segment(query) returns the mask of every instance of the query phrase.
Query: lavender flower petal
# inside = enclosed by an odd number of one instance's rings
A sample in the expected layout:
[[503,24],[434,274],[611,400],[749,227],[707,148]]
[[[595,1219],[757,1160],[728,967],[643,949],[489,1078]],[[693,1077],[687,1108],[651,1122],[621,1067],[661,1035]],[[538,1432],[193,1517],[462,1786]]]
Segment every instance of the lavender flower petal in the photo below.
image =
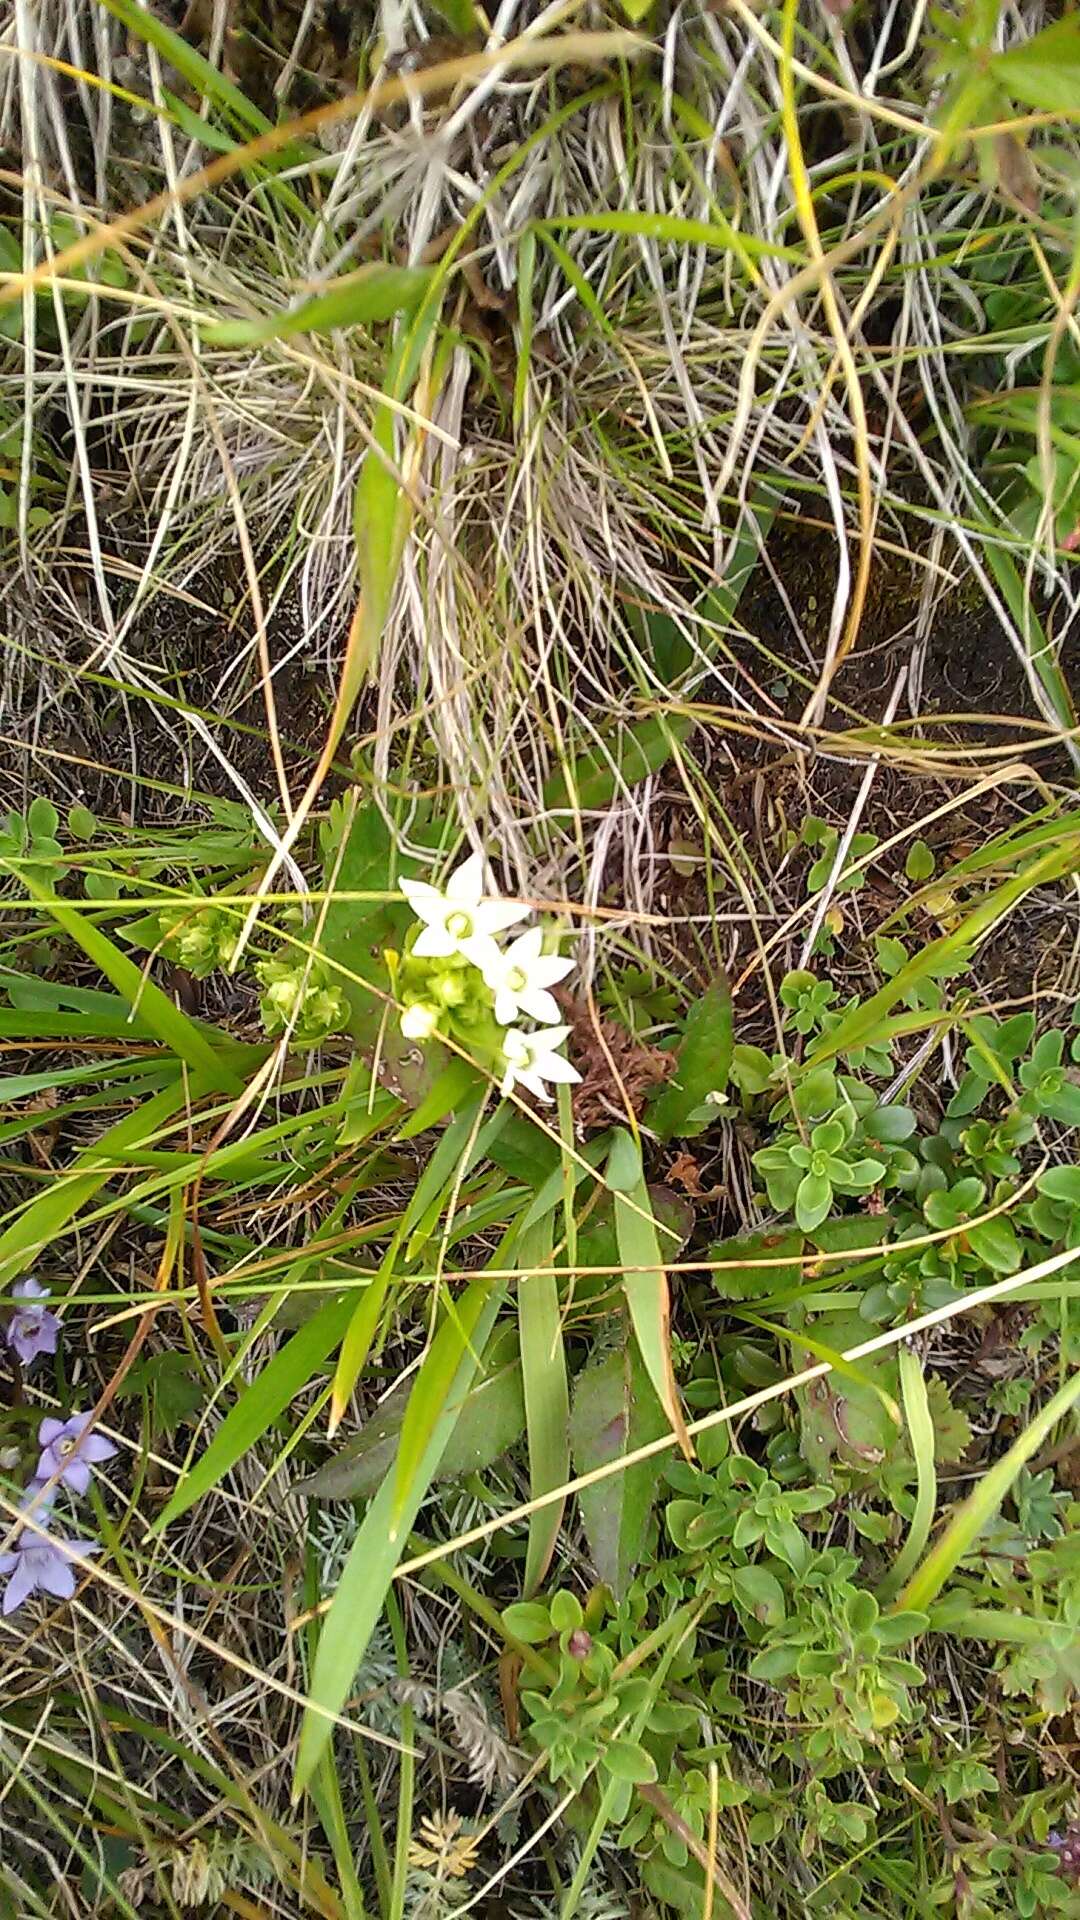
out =
[[17,1308],[3,1326],[3,1337],[22,1365],[28,1367],[40,1353],[55,1353],[61,1324],[59,1316],[39,1303],[49,1298],[48,1291],[31,1275],[15,1283],[11,1297]]
[[78,1540],[67,1541],[35,1534],[24,1529],[17,1540],[14,1552],[2,1556],[5,1572],[9,1562],[15,1562],[6,1587],[0,1612],[6,1616],[16,1611],[34,1591],[42,1591],[60,1598],[70,1598],[75,1590],[77,1569],[70,1557],[74,1553],[87,1557],[101,1550],[98,1542]]
[[36,1584],[44,1591],[58,1598],[70,1598],[76,1589],[75,1568],[68,1559],[58,1552],[44,1551],[35,1572]]
[[23,1555],[16,1569],[9,1580],[5,1590],[2,1605],[2,1615],[8,1616],[24,1603],[36,1587],[35,1573]]
[[56,1478],[78,1495],[84,1495],[90,1486],[91,1467],[113,1457],[117,1450],[104,1436],[88,1431],[91,1413],[74,1413],[64,1423],[50,1417],[41,1421],[38,1438],[42,1448],[35,1474],[36,1481],[47,1481]]

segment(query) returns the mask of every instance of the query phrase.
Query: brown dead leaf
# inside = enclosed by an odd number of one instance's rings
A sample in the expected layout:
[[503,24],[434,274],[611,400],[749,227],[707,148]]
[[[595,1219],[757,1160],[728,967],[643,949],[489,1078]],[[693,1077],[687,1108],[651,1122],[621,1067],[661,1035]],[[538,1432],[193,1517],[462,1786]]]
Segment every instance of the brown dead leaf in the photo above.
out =
[[[59,1118],[54,1118],[32,1129],[27,1137],[31,1153],[41,1167],[52,1170],[52,1153],[58,1138],[60,1127]],[[27,1101],[23,1111],[30,1114],[46,1114],[57,1107],[59,1097],[57,1087],[45,1088]]]
[[725,1190],[722,1185],[705,1188],[702,1183],[701,1168],[691,1152],[684,1150],[677,1154],[668,1169],[666,1177],[669,1183],[680,1187],[694,1199],[710,1200],[721,1197]]
[[618,1023],[600,1016],[585,1002],[564,991],[555,992],[571,1030],[568,1045],[569,1057],[583,1077],[574,1090],[573,1107],[579,1135],[626,1119],[628,1110],[640,1117],[649,1094],[673,1071],[675,1056],[639,1041]]

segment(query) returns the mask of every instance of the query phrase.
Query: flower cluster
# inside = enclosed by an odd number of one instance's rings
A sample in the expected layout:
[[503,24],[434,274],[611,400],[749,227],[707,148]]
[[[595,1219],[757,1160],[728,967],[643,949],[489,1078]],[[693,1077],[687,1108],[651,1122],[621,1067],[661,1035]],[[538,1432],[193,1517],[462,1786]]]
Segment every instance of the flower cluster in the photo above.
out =
[[199,979],[205,978],[216,969],[230,966],[237,939],[238,928],[236,918],[208,901],[188,903],[161,910],[158,916],[162,945],[169,958]]
[[[544,929],[533,925],[502,948],[496,937],[529,917],[526,906],[485,894],[482,858],[476,853],[458,867],[441,890],[425,882],[402,879],[401,888],[421,924],[401,967],[399,985],[403,1006],[401,1025],[406,1038],[424,1040],[457,1025],[466,1041],[483,1045],[488,1028],[504,1095],[520,1084],[541,1101],[550,1101],[549,1084],[577,1082],[581,1077],[560,1051],[569,1033],[550,989],[566,977],[574,963],[544,951]],[[528,1030],[519,1023],[524,1019],[538,1024]]]
[[[23,1511],[31,1510],[39,1529],[51,1521],[56,1493],[63,1487],[74,1497],[84,1497],[90,1488],[93,1468],[116,1455],[117,1448],[105,1437],[92,1431],[90,1412],[73,1412],[65,1421],[51,1416],[41,1420],[38,1430],[39,1455],[33,1478],[20,1503]],[[10,1615],[36,1591],[67,1599],[75,1592],[76,1570],[72,1555],[88,1556],[101,1550],[98,1543],[25,1527],[17,1535],[10,1549],[0,1554],[0,1576],[7,1576],[0,1613]],[[3,1325],[2,1338],[24,1368],[40,1355],[55,1353],[61,1325],[60,1316],[43,1304],[49,1293],[34,1279],[28,1276],[12,1289],[14,1309]]]
[[314,1047],[345,1025],[348,1017],[348,1003],[342,990],[330,981],[325,968],[319,960],[291,954],[271,957],[256,963],[255,972],[263,989],[260,1006],[263,1023],[269,1037],[291,1028],[293,1037],[302,1047]]

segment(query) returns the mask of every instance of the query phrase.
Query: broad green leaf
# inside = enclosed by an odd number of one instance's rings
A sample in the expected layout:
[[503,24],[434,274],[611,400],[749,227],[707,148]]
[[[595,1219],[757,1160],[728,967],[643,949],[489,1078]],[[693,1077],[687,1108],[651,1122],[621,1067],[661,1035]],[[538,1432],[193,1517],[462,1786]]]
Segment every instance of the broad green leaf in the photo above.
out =
[[[712,1272],[712,1283],[722,1298],[748,1300],[797,1287],[801,1279],[801,1258],[804,1246],[804,1235],[789,1229],[746,1234],[716,1243],[708,1249],[707,1260],[718,1263]],[[785,1264],[756,1264],[760,1262],[781,1262]]]
[[909,848],[905,860],[905,873],[907,878],[916,884],[931,878],[935,870],[935,857],[929,845],[923,839],[916,839]]
[[212,1489],[249,1451],[311,1381],[342,1338],[353,1310],[351,1296],[332,1301],[289,1338],[255,1379],[245,1387],[225,1417],[210,1444],[181,1482],[151,1531],[160,1532]]
[[1045,1444],[1053,1430],[1080,1399],[1080,1369],[1066,1381],[1036,1415],[1005,1454],[982,1477],[966,1500],[957,1508],[939,1540],[908,1583],[897,1604],[899,1608],[925,1612],[1007,1496],[1022,1466]]
[[[517,1288],[520,1343],[527,1428],[531,1499],[537,1499],[565,1483],[569,1476],[569,1398],[557,1275],[529,1270],[553,1265],[553,1216],[549,1213],[518,1240],[518,1259],[522,1274]],[[555,1550],[565,1502],[554,1502],[531,1515],[523,1587],[525,1597],[533,1595],[543,1581]]]
[[778,1579],[765,1568],[754,1565],[733,1568],[731,1576],[733,1585],[743,1605],[750,1610],[763,1625],[776,1626],[784,1620],[786,1611],[783,1589]]
[[[665,1416],[646,1373],[636,1342],[628,1337],[621,1348],[586,1366],[576,1377],[569,1431],[575,1473],[581,1476],[660,1437],[666,1430]],[[623,1597],[643,1553],[648,1522],[663,1464],[654,1456],[578,1492],[578,1504],[597,1577],[611,1587],[616,1597]]]
[[433,274],[429,268],[410,268],[372,261],[302,304],[259,319],[223,321],[203,326],[203,341],[209,347],[233,347],[254,345],[304,332],[321,333],[340,328],[371,325],[386,321],[402,310],[416,308],[431,284]]
[[[466,1318],[472,1322],[473,1344],[462,1351],[459,1367],[403,1502],[394,1477],[387,1476],[367,1511],[347,1559],[335,1595],[320,1632],[307,1706],[301,1728],[294,1792],[301,1794],[329,1743],[380,1614],[400,1553],[400,1541],[411,1527],[454,1428],[460,1406],[472,1381],[476,1367],[475,1350],[485,1348],[506,1291],[504,1284],[479,1279],[471,1284],[488,1295],[477,1316],[466,1308]],[[505,1240],[496,1252],[494,1265],[505,1266],[510,1250]]]
[[734,1041],[731,995],[727,982],[720,977],[695,1001],[687,1018],[677,1050],[674,1075],[663,1086],[648,1108],[648,1126],[663,1140],[695,1137],[711,1124],[713,1114],[692,1118],[713,1093],[722,1093],[726,1087],[731,1066]]
[[685,715],[653,715],[632,728],[622,727],[604,745],[579,759],[571,768],[551,776],[544,788],[544,801],[548,810],[575,807],[587,812],[607,806],[617,793],[658,771],[670,760],[674,744],[682,744],[692,731],[693,721]]
[[[525,1402],[517,1337],[511,1327],[493,1337],[484,1355],[480,1373],[461,1403],[451,1437],[432,1478],[435,1483],[486,1469],[520,1438],[525,1429]],[[297,1494],[320,1500],[367,1499],[373,1497],[394,1466],[402,1422],[413,1382],[401,1381],[357,1434],[347,1441],[319,1470],[295,1488]]]
[[829,1213],[832,1202],[832,1186],[827,1178],[808,1171],[800,1181],[795,1196],[795,1214],[798,1227],[805,1233],[809,1233],[822,1223]]
[[623,1276],[623,1288],[636,1338],[647,1372],[684,1456],[692,1458],[692,1449],[681,1407],[671,1359],[669,1290],[648,1188],[642,1176],[628,1193],[614,1193],[616,1239]]
[[545,1605],[531,1601],[513,1603],[502,1611],[502,1621],[508,1632],[515,1638],[529,1645],[544,1645],[553,1636],[553,1625],[549,1610]]
[[[383,949],[400,947],[412,914],[405,903],[386,898],[394,858],[390,832],[380,809],[365,789],[357,787],[334,801],[323,837],[323,884],[332,891],[320,933],[320,952],[343,969],[333,977],[350,1002],[350,1031],[364,1049],[371,1050],[384,1023],[386,998],[390,984]],[[386,1024],[396,1028],[396,1019],[392,1011]],[[378,989],[378,993],[365,992],[365,982]]]
[[965,1227],[965,1236],[972,1250],[993,1271],[1008,1274],[1017,1270],[1021,1263],[1021,1246],[1011,1222],[1000,1216],[979,1224]]
[[1080,1166],[1061,1165],[1049,1169],[1040,1176],[1038,1182],[1039,1190],[1053,1199],[1075,1207],[1080,1207]]
[[603,1767],[616,1779],[635,1784],[651,1783],[657,1779],[657,1768],[655,1760],[644,1748],[625,1738],[618,1737],[604,1741],[602,1752]]
[[395,1138],[400,1141],[408,1140],[436,1125],[466,1101],[473,1103],[482,1091],[485,1081],[479,1069],[469,1060],[454,1056],[433,1082],[418,1106],[397,1131]]
[[1020,45],[990,57],[989,70],[1006,93],[1028,106],[1053,113],[1075,114],[1080,96],[1080,18],[1074,14],[1049,25]]
[[[894,1394],[873,1377],[875,1369],[846,1359],[838,1347],[847,1343],[837,1334],[838,1346],[830,1345],[803,1328],[791,1330],[767,1321],[752,1313],[747,1313],[745,1317],[780,1338],[789,1341],[795,1348],[804,1348],[815,1360],[827,1362],[835,1375],[863,1394],[872,1394],[880,1404],[895,1430],[901,1426],[901,1413]],[[853,1316],[841,1322],[845,1330],[857,1323],[857,1317]],[[881,1372],[887,1363],[879,1362],[876,1371]],[[820,1381],[813,1384],[820,1387]]]
[[642,1179],[642,1157],[640,1145],[627,1129],[619,1127],[613,1130],[605,1171],[606,1184],[612,1192],[630,1192]]

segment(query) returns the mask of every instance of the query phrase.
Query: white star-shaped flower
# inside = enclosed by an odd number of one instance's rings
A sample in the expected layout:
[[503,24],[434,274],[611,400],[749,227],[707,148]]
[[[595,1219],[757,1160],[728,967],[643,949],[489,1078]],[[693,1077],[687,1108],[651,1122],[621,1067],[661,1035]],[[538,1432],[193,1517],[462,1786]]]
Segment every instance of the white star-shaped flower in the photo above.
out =
[[565,1041],[570,1031],[569,1025],[560,1025],[531,1034],[515,1028],[508,1029],[501,1038],[505,1070],[500,1090],[505,1096],[519,1083],[541,1101],[549,1102],[553,1099],[544,1082],[571,1084],[580,1081],[581,1075],[562,1054],[556,1051]]
[[419,919],[425,923],[411,950],[419,957],[447,958],[459,952],[482,968],[495,950],[492,936],[527,917],[529,909],[518,903],[483,897],[483,862],[480,854],[473,854],[450,876],[443,891],[424,882],[402,879],[399,886]]
[[482,968],[484,982],[493,991],[495,1019],[503,1026],[513,1026],[521,1013],[540,1023],[557,1024],[559,1020],[558,1004],[548,989],[563,979],[572,969],[573,961],[542,953],[543,930],[536,926],[521,934],[503,951],[496,948]]

